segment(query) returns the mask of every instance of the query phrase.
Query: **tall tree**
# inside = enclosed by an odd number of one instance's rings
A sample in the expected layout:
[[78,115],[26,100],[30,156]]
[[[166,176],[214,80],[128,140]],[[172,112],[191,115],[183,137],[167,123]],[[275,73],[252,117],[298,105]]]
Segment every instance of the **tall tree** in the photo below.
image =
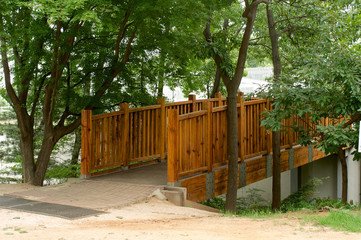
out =
[[245,20],[245,28],[243,29],[243,35],[240,47],[238,53],[237,62],[233,67],[229,60],[229,50],[226,45],[221,49],[217,48],[217,44],[213,44],[213,38],[211,32],[211,18],[207,23],[204,32],[205,39],[210,45],[215,63],[216,63],[218,71],[220,71],[222,80],[227,90],[227,104],[228,144],[228,179],[227,186],[226,205],[225,207],[227,211],[235,212],[236,210],[237,189],[238,159],[238,140],[237,117],[237,94],[242,78],[244,72],[247,55],[248,47],[256,16],[258,5],[262,3],[266,3],[269,1],[263,0],[253,0],[250,2],[246,0],[244,2],[244,8],[242,16]]

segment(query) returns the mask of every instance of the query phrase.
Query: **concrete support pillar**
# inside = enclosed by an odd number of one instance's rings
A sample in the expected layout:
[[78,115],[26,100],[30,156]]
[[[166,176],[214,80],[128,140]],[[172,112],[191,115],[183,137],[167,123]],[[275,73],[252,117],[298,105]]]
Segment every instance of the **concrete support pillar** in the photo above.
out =
[[239,164],[239,187],[241,188],[245,186],[246,186],[246,163],[244,162]]
[[179,181],[177,182],[169,182],[168,181],[167,186],[172,187],[181,187],[181,182]]
[[266,178],[271,177],[272,175],[272,169],[273,163],[272,165],[273,159],[273,155],[267,155],[266,160]]
[[211,172],[206,173],[206,199],[210,199],[215,197],[215,174],[213,171]]
[[313,145],[308,145],[308,162],[311,163],[313,159]]

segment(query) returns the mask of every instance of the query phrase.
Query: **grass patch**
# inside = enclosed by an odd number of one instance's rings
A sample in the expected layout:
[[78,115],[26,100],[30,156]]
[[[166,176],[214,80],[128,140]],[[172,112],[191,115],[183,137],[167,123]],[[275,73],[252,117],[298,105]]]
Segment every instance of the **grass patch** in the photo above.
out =
[[342,209],[344,210],[334,210],[330,211],[328,215],[324,216],[316,215],[318,216],[312,216],[311,215],[310,220],[316,222],[316,225],[319,225],[332,228],[334,230],[352,232],[361,232],[361,218],[360,211],[354,211],[346,210]]

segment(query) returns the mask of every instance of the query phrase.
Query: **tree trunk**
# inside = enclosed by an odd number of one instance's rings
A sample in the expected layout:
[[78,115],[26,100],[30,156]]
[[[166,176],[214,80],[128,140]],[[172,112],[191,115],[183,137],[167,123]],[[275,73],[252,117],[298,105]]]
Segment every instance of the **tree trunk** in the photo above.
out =
[[33,142],[33,136],[23,137],[21,135],[20,140],[20,145],[22,161],[23,181],[25,183],[31,183],[34,181],[35,175],[34,155]]
[[44,137],[40,151],[38,155],[38,158],[36,162],[35,177],[32,183],[33,185],[38,186],[43,186],[43,183],[46,173],[50,159],[51,154],[54,147],[58,139],[55,139],[55,137],[53,133],[48,133],[48,135],[45,131],[44,136]]
[[342,174],[342,200],[345,204],[346,203],[348,199],[347,200],[348,190],[348,173],[346,159],[344,149],[343,151],[341,147],[338,152],[338,156],[341,164]]
[[79,155],[81,147],[81,130],[79,127],[75,132],[75,138],[72,152],[71,165],[75,165],[78,164],[79,160]]
[[272,174],[273,172],[272,187],[272,209],[276,209],[278,210],[280,209],[281,199],[281,177],[280,150],[280,131],[273,131],[272,136],[272,141],[273,161],[273,169]]
[[[280,131],[272,131],[272,145],[273,159],[273,163],[272,194],[272,209],[280,210],[281,198],[281,184],[280,151]],[[281,73],[281,62],[279,54],[278,35],[275,29],[274,19],[272,10],[270,10],[268,4],[266,7],[267,12],[268,26],[270,36],[272,52],[272,58],[274,70],[274,81],[277,81]]]
[[214,83],[212,91],[210,98],[215,98],[215,95],[218,91],[219,93],[219,89],[221,78],[220,69],[218,68],[217,68],[215,76]]
[[228,104],[227,111],[228,139],[228,162],[229,160],[228,169],[228,177],[227,188],[226,203],[225,208],[227,211],[234,212],[236,211],[237,189],[238,163],[238,139],[237,116],[237,89],[236,87],[232,89],[228,89],[227,106]]

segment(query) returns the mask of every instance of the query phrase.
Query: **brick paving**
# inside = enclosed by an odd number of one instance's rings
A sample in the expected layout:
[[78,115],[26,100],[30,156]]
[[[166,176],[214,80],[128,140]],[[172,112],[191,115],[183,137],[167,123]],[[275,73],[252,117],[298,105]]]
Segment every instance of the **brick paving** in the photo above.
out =
[[35,188],[30,190],[10,193],[6,194],[8,196],[18,197],[28,199],[44,202],[51,203],[94,209],[103,209],[120,207],[143,201],[149,198],[155,190],[164,188],[163,186],[157,185],[145,185],[105,181],[83,180],[78,180],[72,183],[61,185],[54,187]]

